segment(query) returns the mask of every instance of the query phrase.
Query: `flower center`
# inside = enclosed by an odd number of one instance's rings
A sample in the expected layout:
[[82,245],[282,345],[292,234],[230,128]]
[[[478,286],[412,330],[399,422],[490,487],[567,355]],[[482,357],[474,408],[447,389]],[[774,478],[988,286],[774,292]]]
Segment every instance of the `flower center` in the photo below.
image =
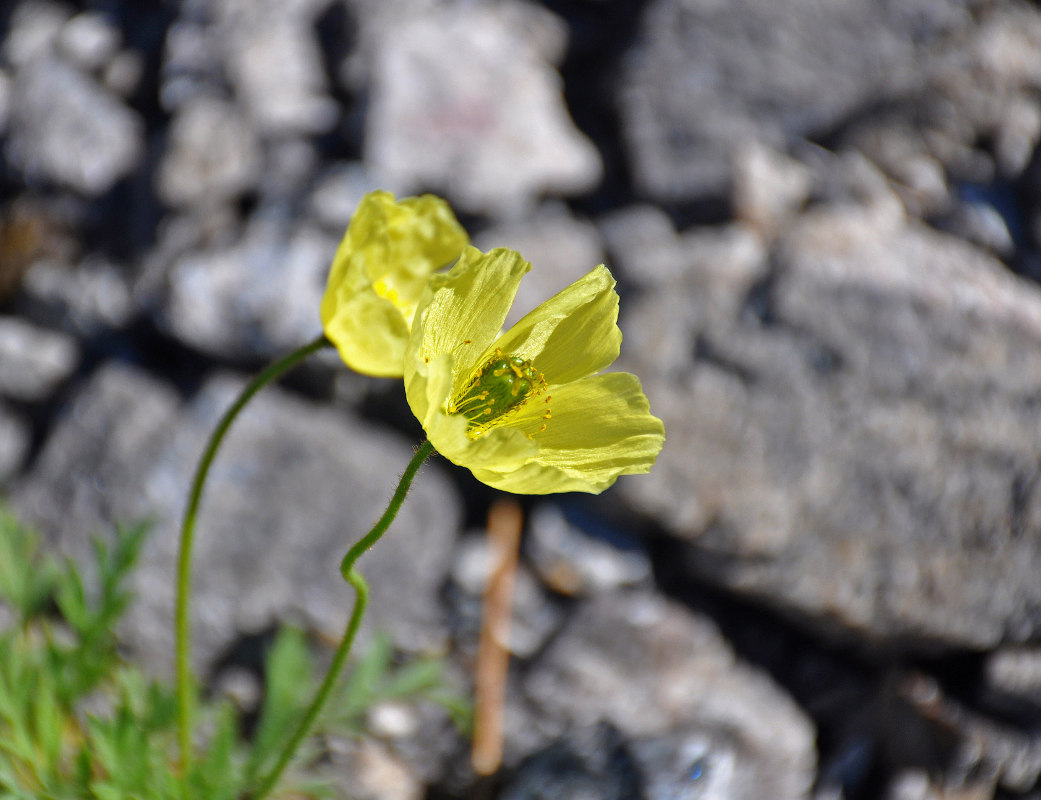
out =
[[448,403],[448,413],[461,414],[469,421],[469,433],[472,437],[482,433],[506,415],[520,408],[530,397],[540,394],[547,385],[542,375],[528,360],[516,355],[506,355],[497,350],[495,356],[477,371],[462,390]]

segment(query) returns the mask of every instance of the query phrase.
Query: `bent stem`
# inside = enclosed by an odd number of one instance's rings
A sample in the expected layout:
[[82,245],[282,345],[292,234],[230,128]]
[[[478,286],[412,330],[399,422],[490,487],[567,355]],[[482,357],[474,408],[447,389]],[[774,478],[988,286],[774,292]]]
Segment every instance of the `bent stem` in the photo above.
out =
[[194,687],[190,667],[190,630],[189,605],[191,555],[197,514],[209,469],[226,434],[239,413],[258,391],[322,348],[333,345],[323,336],[274,363],[258,374],[243,390],[235,402],[224,414],[213,432],[198,464],[189,495],[181,527],[177,567],[175,620],[176,676],[178,707],[178,729],[183,781],[186,792],[192,759],[192,723],[194,712]]
[[356,600],[343,637],[335,653],[324,678],[313,700],[289,742],[283,750],[278,761],[261,783],[256,791],[248,796],[253,800],[262,800],[274,787],[305,737],[313,726],[337,681],[351,649],[368,601],[368,586],[362,575],[354,567],[355,562],[382,537],[398,513],[413,481],[421,466],[434,450],[429,441],[424,441],[418,449],[401,477],[396,490],[385,512],[369,533],[352,546],[341,563],[341,572],[344,578],[355,590]]

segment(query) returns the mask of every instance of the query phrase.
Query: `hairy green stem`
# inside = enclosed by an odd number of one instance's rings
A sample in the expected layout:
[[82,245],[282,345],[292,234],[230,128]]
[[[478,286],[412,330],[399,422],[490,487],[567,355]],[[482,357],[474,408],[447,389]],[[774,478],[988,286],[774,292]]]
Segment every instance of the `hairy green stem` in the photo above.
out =
[[224,438],[237,416],[254,395],[267,384],[277,379],[312,354],[332,344],[322,336],[269,366],[257,375],[243,390],[235,402],[224,414],[211,435],[197,467],[181,526],[176,583],[175,633],[176,645],[176,679],[178,706],[178,731],[184,789],[186,793],[192,758],[192,733],[195,696],[190,664],[190,630],[189,605],[191,557],[196,519],[209,469]]
[[341,572],[345,580],[356,590],[356,600],[343,637],[335,653],[324,678],[312,702],[276,764],[261,782],[255,792],[249,795],[250,800],[261,800],[272,790],[318,717],[338,679],[349,654],[356,634],[367,605],[368,587],[362,575],[354,567],[355,562],[382,537],[397,515],[413,481],[421,466],[434,450],[429,441],[424,441],[418,449],[401,477],[396,490],[385,512],[369,533],[352,546],[341,563]]

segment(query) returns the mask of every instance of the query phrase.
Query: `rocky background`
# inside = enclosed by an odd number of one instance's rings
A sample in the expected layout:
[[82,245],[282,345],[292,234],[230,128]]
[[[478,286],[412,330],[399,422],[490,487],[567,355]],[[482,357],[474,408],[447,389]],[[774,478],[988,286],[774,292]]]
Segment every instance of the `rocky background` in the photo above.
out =
[[[136,518],[155,521],[124,636],[130,653],[158,675],[170,674],[172,579],[178,517],[202,441],[252,370],[319,334],[318,304],[330,258],[359,197],[372,188],[446,195],[482,247],[512,245],[536,265],[517,302],[523,311],[604,260],[614,269],[622,294],[623,368],[638,373],[669,438],[652,475],[624,478],[603,496],[522,499],[526,522],[514,617],[505,765],[493,780],[477,780],[467,766],[467,746],[438,711],[380,714],[373,739],[333,755],[345,797],[656,800],[1041,798],[1041,92],[1041,9],[1014,0],[545,0],[185,0],[174,2],[10,0],[0,8],[0,488],[56,548],[83,555],[90,534]],[[379,513],[420,434],[397,383],[352,376],[332,358],[316,359],[249,407],[217,462],[200,521],[195,621],[197,667],[219,685],[280,622],[305,626],[318,640],[339,636],[351,595],[332,566]],[[427,465],[389,536],[360,563],[375,593],[367,630],[388,630],[402,653],[444,653],[469,683],[488,556],[482,529],[494,493],[442,460]]]

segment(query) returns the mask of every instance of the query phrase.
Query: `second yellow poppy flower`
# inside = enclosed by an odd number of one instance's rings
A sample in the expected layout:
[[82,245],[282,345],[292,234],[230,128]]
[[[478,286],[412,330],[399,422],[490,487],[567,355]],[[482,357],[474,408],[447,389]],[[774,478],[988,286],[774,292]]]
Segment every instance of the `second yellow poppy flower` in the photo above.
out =
[[326,338],[334,344],[344,362],[357,372],[378,377],[401,377],[405,349],[419,297],[431,274],[454,261],[469,242],[468,236],[445,201],[432,195],[407,198],[397,201],[390,192],[374,191],[362,199],[335,254],[320,308],[320,314]]

